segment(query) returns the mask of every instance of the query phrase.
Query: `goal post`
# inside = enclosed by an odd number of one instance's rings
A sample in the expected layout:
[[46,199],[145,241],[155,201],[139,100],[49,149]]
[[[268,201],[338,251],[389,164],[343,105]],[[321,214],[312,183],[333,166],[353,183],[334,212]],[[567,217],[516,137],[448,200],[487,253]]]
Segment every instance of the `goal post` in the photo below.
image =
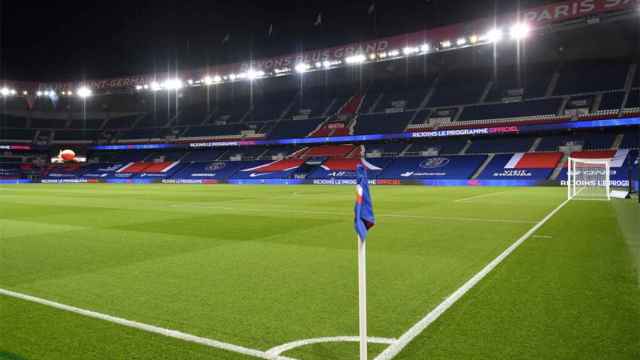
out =
[[611,159],[594,159],[572,158],[570,157],[568,161],[567,182],[568,199],[573,200],[610,200],[611,196],[611,184],[610,177]]

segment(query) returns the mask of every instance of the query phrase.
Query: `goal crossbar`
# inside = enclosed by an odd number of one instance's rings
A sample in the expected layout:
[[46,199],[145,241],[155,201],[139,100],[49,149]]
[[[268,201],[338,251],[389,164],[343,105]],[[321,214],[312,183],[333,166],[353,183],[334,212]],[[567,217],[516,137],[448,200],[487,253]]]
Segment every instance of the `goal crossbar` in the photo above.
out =
[[568,161],[567,178],[567,185],[568,199],[573,200],[610,200],[611,186],[610,175],[611,177],[611,159],[574,158],[570,157]]

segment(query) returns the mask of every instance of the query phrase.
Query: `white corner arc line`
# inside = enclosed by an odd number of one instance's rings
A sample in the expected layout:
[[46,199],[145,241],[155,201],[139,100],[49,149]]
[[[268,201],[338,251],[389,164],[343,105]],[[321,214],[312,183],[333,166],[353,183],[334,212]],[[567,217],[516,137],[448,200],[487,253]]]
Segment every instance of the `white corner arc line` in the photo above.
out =
[[456,302],[502,262],[506,258],[539,229],[570,201],[566,200],[552,211],[510,246],[448,297],[441,303],[407,331],[373,360],[391,360],[401,352],[408,344],[425,330],[430,325],[435,321]]
[[[280,345],[266,351],[266,353],[273,356],[278,356],[281,354],[296,348],[322,343],[337,342],[359,342],[360,338],[357,336],[339,336],[335,337],[327,337],[308,339],[295,341]],[[366,342],[376,344],[392,344],[397,340],[395,339],[374,337],[368,337]]]
[[120,325],[188,342],[237,353],[262,359],[279,360],[292,360],[294,359],[278,356],[270,355],[263,351],[223,342],[194,335],[178,331],[155,326],[100,313],[93,311],[79,308],[24,294],[0,288],[0,295],[4,295],[10,297],[50,307],[88,317],[109,322]]

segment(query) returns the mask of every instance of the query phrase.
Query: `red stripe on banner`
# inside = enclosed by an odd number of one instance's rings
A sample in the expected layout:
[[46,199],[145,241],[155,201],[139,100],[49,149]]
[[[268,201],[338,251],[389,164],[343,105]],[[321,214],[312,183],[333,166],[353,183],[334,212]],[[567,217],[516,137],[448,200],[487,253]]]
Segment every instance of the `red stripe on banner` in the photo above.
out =
[[562,158],[563,154],[558,152],[559,153],[537,153],[525,154],[515,167],[517,169],[546,169],[555,168],[559,162]]

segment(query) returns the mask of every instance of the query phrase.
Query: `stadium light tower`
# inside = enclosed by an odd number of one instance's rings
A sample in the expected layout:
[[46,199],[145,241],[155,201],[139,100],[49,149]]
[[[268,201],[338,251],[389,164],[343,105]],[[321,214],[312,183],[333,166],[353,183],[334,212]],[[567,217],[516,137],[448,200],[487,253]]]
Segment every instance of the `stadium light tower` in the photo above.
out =
[[80,98],[85,99],[91,97],[93,93],[91,89],[85,86],[83,86],[79,88],[76,93]]

